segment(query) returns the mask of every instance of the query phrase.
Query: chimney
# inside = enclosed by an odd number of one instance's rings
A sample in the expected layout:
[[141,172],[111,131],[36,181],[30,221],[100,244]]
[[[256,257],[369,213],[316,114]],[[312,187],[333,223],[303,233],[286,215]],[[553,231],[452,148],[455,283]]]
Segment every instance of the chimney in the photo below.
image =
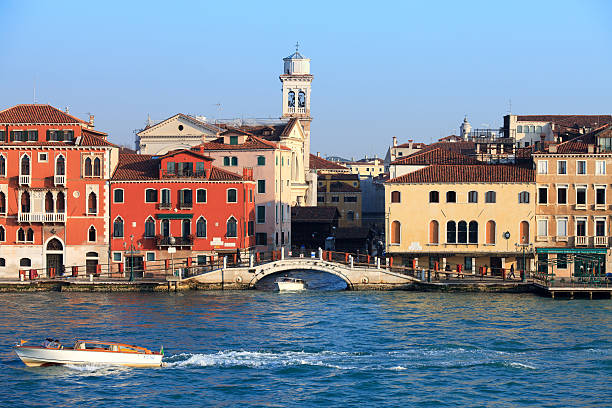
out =
[[320,152],[317,152],[317,157],[321,157]]
[[95,115],[91,114],[89,116],[89,126],[94,127],[94,116]]
[[587,145],[588,153],[595,153],[595,145],[593,144],[589,144]]
[[549,152],[552,153],[557,153],[558,149],[558,147],[555,143],[555,145],[550,145],[548,149]]
[[68,114],[69,114],[69,109],[66,105],[65,109],[65,113]]
[[396,136],[393,136],[392,141],[393,139],[393,147],[397,147],[397,140]]

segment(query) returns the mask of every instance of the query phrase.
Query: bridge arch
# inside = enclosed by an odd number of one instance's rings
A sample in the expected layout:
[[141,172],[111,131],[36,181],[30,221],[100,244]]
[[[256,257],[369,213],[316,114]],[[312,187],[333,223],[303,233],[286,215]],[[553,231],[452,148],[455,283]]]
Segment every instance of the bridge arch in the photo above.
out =
[[268,264],[262,265],[262,267],[257,269],[256,272],[249,282],[249,288],[254,288],[259,281],[268,276],[297,270],[303,271],[308,270],[327,273],[337,276],[346,283],[348,290],[352,290],[355,287],[353,283],[346,274],[339,269],[341,268],[329,266],[323,263],[301,262],[293,262],[277,261]]

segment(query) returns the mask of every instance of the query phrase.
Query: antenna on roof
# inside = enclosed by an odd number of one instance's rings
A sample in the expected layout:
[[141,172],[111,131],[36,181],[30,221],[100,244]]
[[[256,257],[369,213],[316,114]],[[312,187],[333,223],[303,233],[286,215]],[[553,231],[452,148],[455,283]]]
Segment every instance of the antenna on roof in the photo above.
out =
[[299,46],[299,42],[296,41],[295,48],[296,46],[296,53],[298,53]]

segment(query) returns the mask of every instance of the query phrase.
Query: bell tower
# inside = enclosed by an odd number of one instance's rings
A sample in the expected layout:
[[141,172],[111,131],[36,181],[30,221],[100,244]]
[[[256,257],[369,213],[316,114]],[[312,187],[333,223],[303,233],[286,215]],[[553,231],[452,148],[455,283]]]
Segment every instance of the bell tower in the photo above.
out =
[[282,118],[297,118],[310,120],[310,107],[311,85],[313,77],[310,73],[310,59],[302,56],[298,51],[299,43],[296,43],[296,51],[291,55],[283,59],[284,63],[284,73],[279,77],[282,84]]

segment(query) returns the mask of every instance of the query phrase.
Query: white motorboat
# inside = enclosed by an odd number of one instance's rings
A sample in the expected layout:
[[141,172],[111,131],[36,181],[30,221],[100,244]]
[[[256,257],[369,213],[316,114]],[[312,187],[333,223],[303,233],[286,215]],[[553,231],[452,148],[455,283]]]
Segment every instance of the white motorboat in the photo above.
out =
[[121,343],[81,340],[77,340],[73,347],[64,347],[57,340],[47,339],[42,346],[32,346],[24,345],[24,341],[14,347],[16,354],[26,365],[32,367],[52,365],[83,365],[87,364],[98,365],[117,365],[135,367],[162,367],[163,348],[158,352],[153,352],[145,348]]
[[297,278],[287,277],[281,277],[274,282],[276,287],[278,291],[301,291],[306,289],[307,285],[305,281],[301,279]]

